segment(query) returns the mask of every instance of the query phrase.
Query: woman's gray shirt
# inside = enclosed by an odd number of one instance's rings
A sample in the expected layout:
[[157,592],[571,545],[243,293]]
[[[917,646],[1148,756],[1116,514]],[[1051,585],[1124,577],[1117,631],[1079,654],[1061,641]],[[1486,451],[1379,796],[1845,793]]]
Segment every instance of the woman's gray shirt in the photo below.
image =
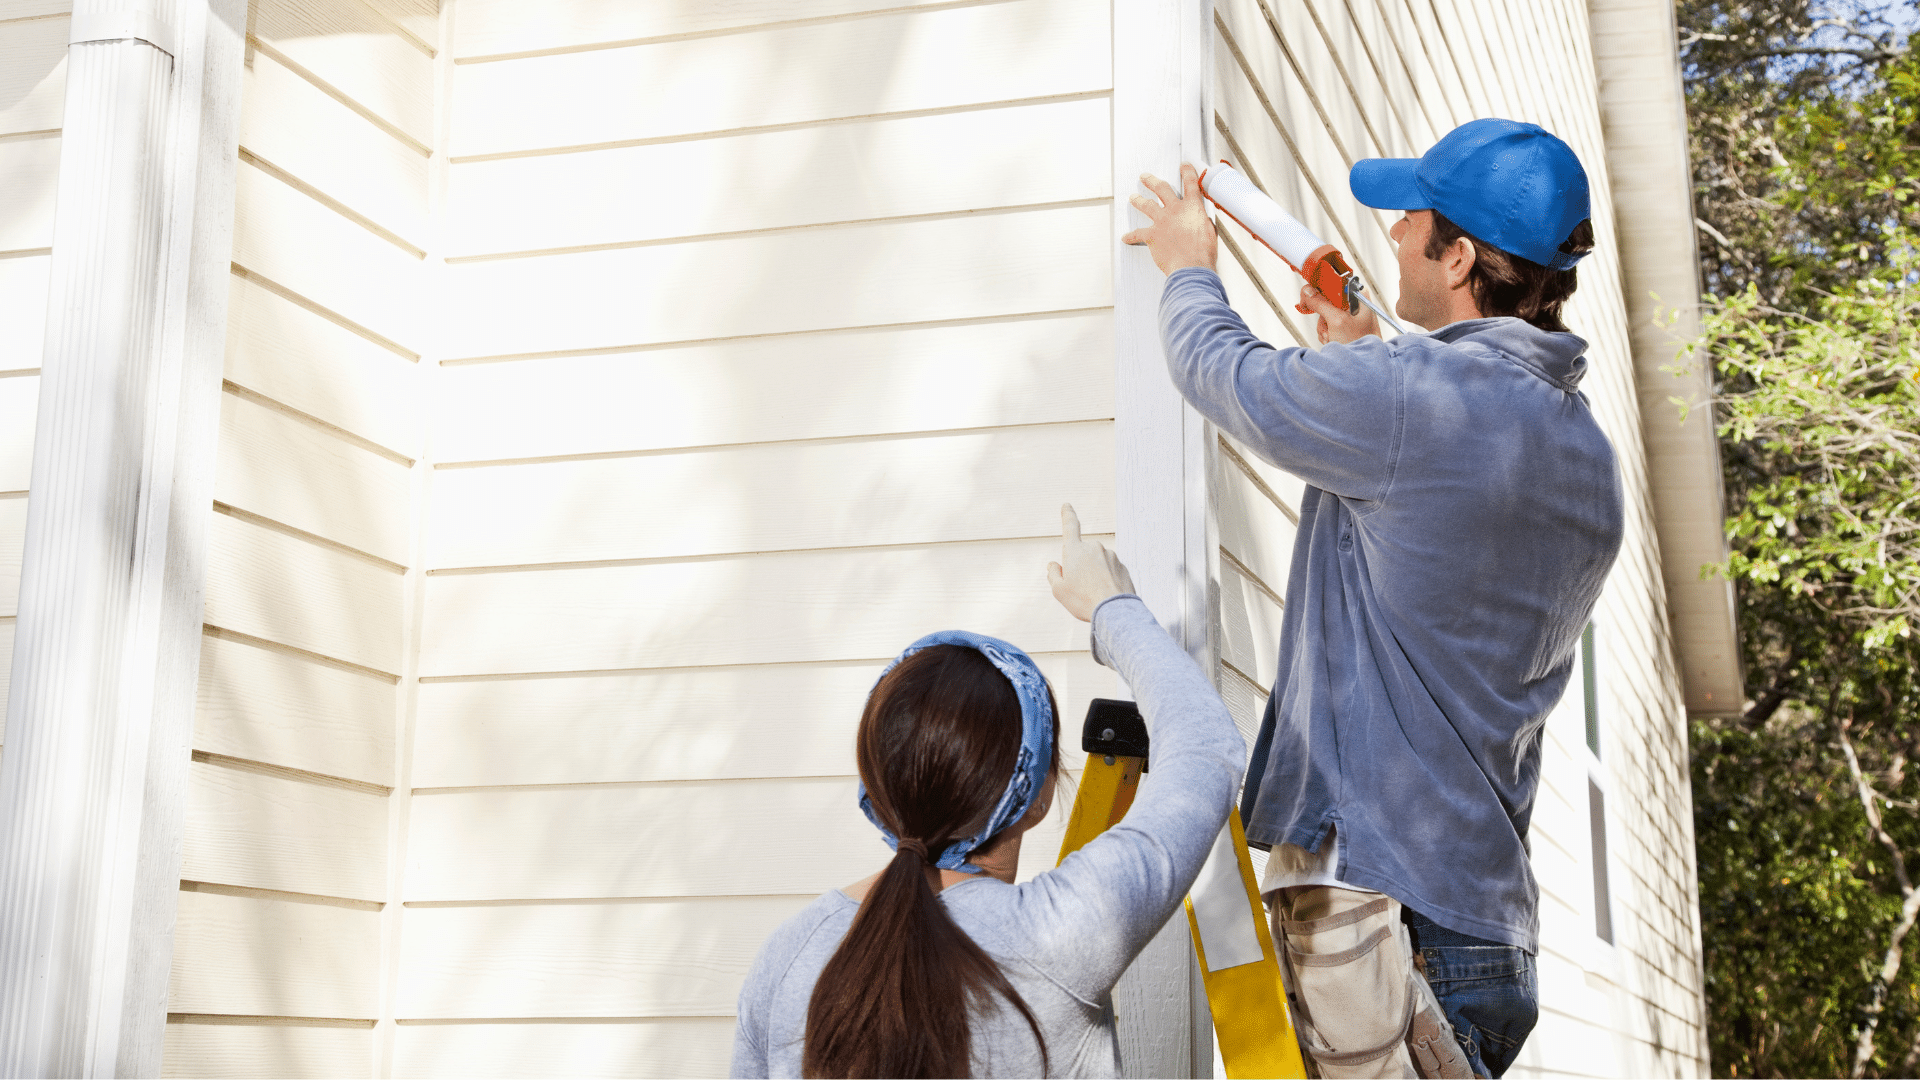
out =
[[[958,925],[998,962],[1041,1026],[1054,1076],[1116,1076],[1121,1072],[1110,993],[1121,974],[1178,907],[1195,879],[1233,803],[1246,757],[1245,745],[1219,696],[1196,664],[1163,632],[1138,597],[1121,594],[1102,603],[1093,615],[1094,656],[1117,671],[1136,695],[1152,735],[1151,766],[1126,817],[1055,868],[1016,886],[982,875],[944,889],[939,896]],[[732,1071],[734,1077],[799,1077],[808,1004],[820,972],[841,943],[859,906],[837,889],[826,894],[775,930],[751,967],[740,995]],[[1041,1057],[1027,1024],[1015,1009],[1003,1003],[972,1026],[973,1076],[1041,1076]],[[1061,718],[1063,739],[1076,729],[1071,718]]]

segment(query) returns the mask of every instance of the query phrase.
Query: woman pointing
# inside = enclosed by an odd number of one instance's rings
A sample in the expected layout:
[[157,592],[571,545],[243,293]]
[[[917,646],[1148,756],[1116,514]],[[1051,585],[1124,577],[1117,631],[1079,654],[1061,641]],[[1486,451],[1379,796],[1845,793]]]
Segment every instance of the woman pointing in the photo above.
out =
[[1207,677],[1153,620],[1117,558],[1096,542],[1082,540],[1072,508],[1063,506],[1063,559],[1048,568],[1053,594],[1074,617],[1091,622],[1094,659],[1116,670],[1131,688],[1152,731],[1152,764],[1125,819],[1051,870],[1014,884],[1022,837],[1050,808],[1059,774],[1059,720],[1050,688],[1028,655],[1006,642],[957,630],[931,634],[908,647],[873,687],[855,741],[863,810],[896,853],[878,874],[822,896],[771,934],[750,971],[740,997],[732,1073],[738,1077],[1115,1076],[1121,1071],[1110,992],[1123,972],[1177,908],[1196,877],[1233,802],[1245,761],[1245,745]]

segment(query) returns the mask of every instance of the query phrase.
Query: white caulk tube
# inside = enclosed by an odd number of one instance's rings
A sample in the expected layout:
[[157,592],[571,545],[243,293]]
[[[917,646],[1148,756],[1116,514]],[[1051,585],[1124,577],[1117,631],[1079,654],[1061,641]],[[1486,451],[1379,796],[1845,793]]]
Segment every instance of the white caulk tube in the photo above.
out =
[[[1346,265],[1343,257],[1225,161],[1210,166],[1200,177],[1202,193],[1298,272],[1323,295],[1355,312],[1363,303],[1399,334],[1405,329],[1366,294],[1359,279]],[[1308,314],[1310,309],[1296,305],[1296,310]]]
[[1242,174],[1223,161],[1209,167],[1201,176],[1202,192],[1238,223],[1258,238],[1296,270],[1303,271],[1316,256],[1323,256],[1321,249],[1332,248],[1256,187]]

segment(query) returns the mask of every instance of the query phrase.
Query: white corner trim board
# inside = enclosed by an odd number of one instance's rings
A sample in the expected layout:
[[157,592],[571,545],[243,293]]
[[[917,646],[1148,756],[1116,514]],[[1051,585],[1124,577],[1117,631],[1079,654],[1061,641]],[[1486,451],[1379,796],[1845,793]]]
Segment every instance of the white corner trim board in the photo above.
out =
[[15,1076],[159,1075],[178,883],[220,390],[246,0],[159,0],[161,10],[129,10],[125,0],[78,0],[74,9],[41,383],[0,787],[0,1074]]
[[[1208,0],[1137,0],[1113,6],[1113,203],[1112,234],[1115,356],[1116,542],[1138,592],[1165,627],[1210,674],[1217,669],[1210,611],[1218,558],[1208,490],[1213,441],[1202,418],[1183,402],[1168,375],[1158,327],[1158,306],[1164,278],[1145,249],[1121,245],[1119,236],[1146,222],[1127,203],[1146,171],[1178,184],[1181,162],[1205,163],[1210,110],[1211,4]],[[1175,918],[1132,965],[1115,990],[1122,1048],[1130,1076],[1210,1076],[1213,1062],[1209,1012],[1184,919]]]

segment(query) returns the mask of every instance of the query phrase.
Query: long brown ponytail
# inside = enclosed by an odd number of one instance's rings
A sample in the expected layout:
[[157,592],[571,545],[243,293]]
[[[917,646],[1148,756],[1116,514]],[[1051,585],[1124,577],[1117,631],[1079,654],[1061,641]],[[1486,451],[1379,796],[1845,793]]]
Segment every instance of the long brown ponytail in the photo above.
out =
[[[989,1011],[994,993],[1003,996],[1028,1021],[1047,1067],[1047,1050],[1036,1018],[993,959],[954,922],[930,885],[930,861],[951,844],[984,829],[1013,772],[1021,741],[1021,708],[1014,686],[983,654],[962,645],[935,645],[911,654],[880,680],[868,700],[857,735],[857,764],[877,818],[901,840],[895,856],[870,889],[844,940],[820,974],[808,1008],[802,1067],[806,1078],[959,1077],[970,1073],[971,1016]],[[1058,719],[1055,711],[1054,766],[1058,769]]]

